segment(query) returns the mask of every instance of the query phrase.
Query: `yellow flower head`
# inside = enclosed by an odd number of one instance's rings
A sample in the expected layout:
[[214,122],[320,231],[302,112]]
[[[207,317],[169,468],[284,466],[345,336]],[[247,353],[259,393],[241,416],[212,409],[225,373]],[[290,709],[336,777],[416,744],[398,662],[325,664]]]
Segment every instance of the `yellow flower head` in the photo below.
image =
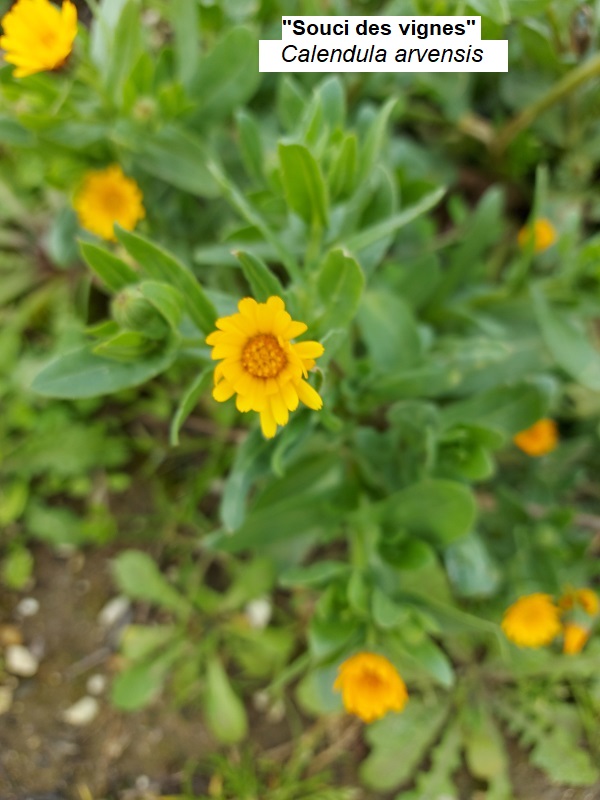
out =
[[218,319],[216,323],[218,330],[210,334],[205,341],[213,347],[212,359],[222,361],[215,368],[214,399],[222,403],[236,394],[236,405],[240,412],[254,411],[259,413],[262,431],[266,438],[274,437],[278,425],[285,425],[289,418],[289,411],[295,411],[300,400],[309,408],[317,410],[323,406],[321,397],[304,379],[315,364],[315,359],[323,354],[324,346],[314,341],[291,343],[293,339],[303,334],[308,329],[304,323],[292,320],[281,298],[272,295],[265,303],[259,303],[251,298],[242,299],[238,305],[239,313]]
[[409,698],[405,683],[391,662],[381,655],[367,652],[361,652],[344,661],[339,668],[339,673],[333,688],[341,692],[344,706],[348,712],[356,715],[368,724],[384,716],[389,711],[401,712]]
[[1,22],[4,34],[0,39],[0,47],[5,50],[4,58],[6,62],[15,65],[14,77],[21,78],[40,72],[54,70],[62,66],[70,55],[77,32],[77,13],[75,5],[69,0],[64,0],[61,11],[47,0],[19,0],[3,18]]
[[579,624],[573,622],[569,622],[564,625],[563,634],[563,653],[568,654],[576,654],[580,653],[590,637],[590,630]]
[[507,638],[521,647],[537,648],[550,643],[561,631],[561,627],[558,608],[548,594],[536,593],[520,598],[506,610],[502,623],[502,628]]
[[556,447],[558,443],[558,431],[556,423],[551,419],[541,419],[529,428],[515,435],[513,441],[523,452],[530,456],[536,457],[543,456],[553,451]]
[[533,244],[535,253],[543,252],[554,244],[557,238],[556,230],[550,221],[545,218],[539,218],[532,225],[527,225],[521,228],[518,235],[518,243],[521,249],[526,249],[529,245],[533,236],[534,243]]
[[559,601],[559,606],[562,611],[570,611],[574,609],[578,606],[589,616],[596,616],[600,610],[600,600],[596,592],[588,588],[578,589],[579,590],[570,589],[563,594]]
[[74,201],[74,206],[82,227],[102,238],[115,241],[114,224],[117,223],[127,230],[133,230],[138,222],[145,217],[142,193],[134,180],[125,176],[119,165],[112,165],[102,170],[87,172]]

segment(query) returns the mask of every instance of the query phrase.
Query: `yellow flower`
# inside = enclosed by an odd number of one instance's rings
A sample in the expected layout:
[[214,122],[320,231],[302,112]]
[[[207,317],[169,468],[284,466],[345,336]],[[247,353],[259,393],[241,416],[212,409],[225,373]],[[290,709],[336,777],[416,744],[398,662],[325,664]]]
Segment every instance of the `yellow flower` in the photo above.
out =
[[558,443],[558,431],[556,423],[551,419],[541,419],[529,428],[516,434],[513,439],[514,443],[524,452],[528,455],[535,457],[543,456],[553,451],[556,447]]
[[563,653],[568,654],[576,654],[580,653],[590,637],[590,630],[579,624],[573,622],[569,622],[564,625],[563,634],[564,639],[563,644]]
[[15,65],[14,77],[21,78],[40,72],[55,70],[62,66],[70,55],[77,32],[77,11],[75,5],[69,0],[63,0],[61,11],[47,0],[19,0],[3,18],[1,22],[4,34],[0,39],[0,47],[5,50],[4,58],[6,62]]
[[74,207],[83,228],[107,240],[115,240],[113,225],[117,223],[126,230],[133,230],[138,222],[145,217],[142,193],[134,180],[125,176],[119,165],[112,165],[102,170],[87,172],[74,201]]
[[521,647],[537,648],[550,643],[561,631],[561,627],[558,608],[548,594],[536,593],[520,598],[506,610],[502,623],[502,628],[507,638]]
[[562,611],[571,611],[577,606],[581,607],[585,613],[591,616],[596,616],[600,610],[600,600],[595,592],[588,588],[578,589],[580,590],[568,589],[561,597],[559,601],[559,606]]
[[314,360],[324,352],[323,346],[315,341],[292,343],[293,339],[303,334],[308,329],[304,323],[292,320],[281,298],[272,295],[265,303],[259,303],[251,298],[242,299],[238,305],[239,313],[216,320],[217,330],[209,335],[205,341],[213,347],[212,360],[223,360],[215,368],[214,399],[222,403],[236,394],[236,405],[240,412],[254,411],[259,413],[262,431],[266,438],[274,437],[278,425],[285,425],[289,418],[289,411],[295,411],[300,400],[309,408],[317,410],[322,407],[322,398],[304,379],[315,364]]
[[360,717],[364,722],[369,723],[384,716],[389,711],[401,712],[409,698],[405,683],[391,662],[383,656],[367,652],[361,652],[344,661],[339,668],[339,673],[334,685],[335,690],[341,691],[343,703],[347,711]]
[[587,614],[591,616],[596,616],[600,609],[600,600],[595,592],[588,588],[580,589],[575,591],[575,602],[580,605]]
[[550,221],[545,218],[539,218],[533,224],[533,226],[529,225],[522,227],[518,234],[518,243],[522,250],[527,248],[530,243],[533,233],[534,245],[534,252],[538,253],[542,252],[552,246],[555,242],[557,238],[556,230]]

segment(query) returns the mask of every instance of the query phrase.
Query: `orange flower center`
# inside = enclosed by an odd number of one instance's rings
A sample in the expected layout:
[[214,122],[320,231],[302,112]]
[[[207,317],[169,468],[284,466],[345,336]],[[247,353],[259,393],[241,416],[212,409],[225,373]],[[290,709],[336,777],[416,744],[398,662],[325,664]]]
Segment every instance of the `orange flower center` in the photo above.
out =
[[122,213],[124,202],[123,194],[119,189],[111,186],[105,189],[102,200],[107,213],[113,214],[118,217]]
[[378,674],[369,670],[365,671],[361,677],[361,683],[363,689],[371,692],[375,692],[381,689],[383,684],[382,680]]
[[244,347],[241,358],[244,369],[253,376],[257,378],[273,378],[277,376],[288,362],[285,353],[274,336],[270,334],[260,334],[251,338]]

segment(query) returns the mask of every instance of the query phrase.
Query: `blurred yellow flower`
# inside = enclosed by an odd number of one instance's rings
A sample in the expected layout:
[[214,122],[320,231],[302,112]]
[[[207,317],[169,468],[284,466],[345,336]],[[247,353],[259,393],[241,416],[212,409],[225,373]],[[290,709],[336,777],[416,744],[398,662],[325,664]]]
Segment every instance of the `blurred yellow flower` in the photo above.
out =
[[125,175],[119,165],[112,165],[102,170],[87,172],[80,188],[75,197],[74,206],[82,227],[104,239],[115,241],[114,224],[117,223],[127,230],[133,230],[138,222],[145,217],[142,194],[136,182]]
[[590,635],[589,629],[575,622],[569,622],[564,625],[563,632],[563,653],[568,654],[576,654],[580,653],[587,642]]
[[592,589],[586,588],[575,590],[571,589],[563,594],[559,601],[559,607],[563,610],[568,611],[573,609],[577,606],[581,607],[585,613],[591,616],[596,616],[600,610],[600,600],[595,592]]
[[266,438],[274,437],[278,426],[287,424],[290,411],[295,411],[300,401],[315,411],[322,407],[322,399],[305,379],[324,349],[322,345],[312,340],[293,344],[291,340],[303,334],[308,329],[304,323],[292,320],[282,299],[272,295],[265,303],[259,303],[251,298],[242,299],[238,305],[239,313],[218,319],[216,323],[218,330],[210,334],[205,341],[213,347],[211,359],[223,361],[215,367],[213,398],[221,403],[236,395],[236,407],[242,412],[254,411],[259,413],[262,431]]
[[532,236],[534,240],[534,252],[539,253],[543,252],[554,244],[557,238],[557,234],[555,228],[549,220],[545,218],[539,218],[532,225],[527,225],[521,228],[518,234],[518,243],[521,249],[526,249],[530,243]]
[[561,631],[561,627],[558,608],[554,603],[550,595],[542,593],[535,593],[520,598],[505,611],[502,623],[502,628],[507,638],[521,647],[537,648],[550,643]]
[[5,50],[4,60],[9,63],[15,65],[14,76],[18,78],[26,77],[39,72],[55,70],[63,65],[72,51],[73,43],[77,33],[77,11],[75,5],[69,0],[64,0],[61,10],[47,0],[19,0],[1,20],[4,34],[0,39],[0,47]]
[[339,668],[339,673],[334,685],[335,690],[341,691],[344,706],[347,711],[358,716],[367,724],[384,716],[389,711],[401,712],[409,698],[405,683],[391,662],[383,656],[368,652],[361,652],[344,661]]
[[524,452],[528,455],[535,457],[543,456],[553,451],[556,447],[558,443],[558,429],[554,420],[545,418],[540,420],[529,428],[516,434],[513,439],[514,443]]

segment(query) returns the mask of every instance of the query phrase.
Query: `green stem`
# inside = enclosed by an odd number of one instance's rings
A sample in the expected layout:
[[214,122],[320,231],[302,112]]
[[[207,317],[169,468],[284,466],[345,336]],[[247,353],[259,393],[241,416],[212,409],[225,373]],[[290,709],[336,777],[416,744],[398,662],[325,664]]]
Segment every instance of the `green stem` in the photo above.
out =
[[505,125],[501,129],[495,138],[491,148],[497,155],[503,153],[517,135],[527,128],[544,112],[552,106],[559,102],[585,82],[600,75],[600,53],[572,70],[550,88],[548,92],[522,111]]

